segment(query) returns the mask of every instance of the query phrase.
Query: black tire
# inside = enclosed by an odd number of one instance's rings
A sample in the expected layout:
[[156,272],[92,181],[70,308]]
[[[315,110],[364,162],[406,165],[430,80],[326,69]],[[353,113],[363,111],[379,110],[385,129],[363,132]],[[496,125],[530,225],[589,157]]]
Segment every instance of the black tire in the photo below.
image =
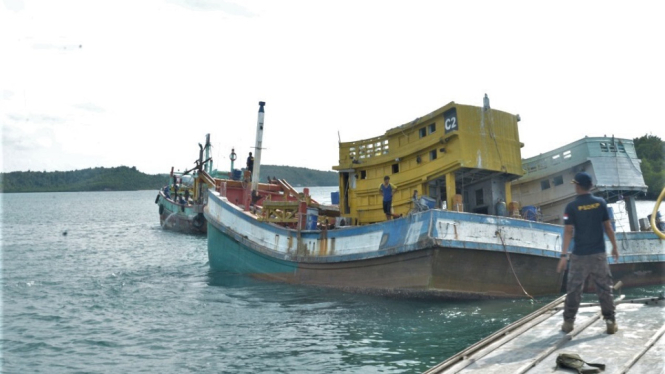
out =
[[159,205],[159,214],[162,215],[164,210],[164,206],[163,205]]
[[200,213],[194,218],[192,223],[195,228],[200,229],[204,226],[205,222],[204,215],[203,217],[202,213]]
[[158,194],[155,201],[156,205],[159,201],[160,197],[160,195]]

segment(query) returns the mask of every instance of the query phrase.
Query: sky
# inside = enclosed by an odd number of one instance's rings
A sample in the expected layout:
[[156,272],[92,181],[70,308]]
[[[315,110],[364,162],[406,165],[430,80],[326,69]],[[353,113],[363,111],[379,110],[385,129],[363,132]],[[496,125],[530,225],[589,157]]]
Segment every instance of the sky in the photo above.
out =
[[519,130],[525,159],[589,136],[612,136],[631,139],[649,134],[665,139],[665,21],[665,3],[654,1],[627,2],[611,1],[450,1],[176,0],[50,0],[42,1],[2,0],[0,7],[0,77],[1,171],[64,171],[98,167],[133,166],[144,173],[155,174],[191,168],[207,133],[211,134],[213,161],[220,170],[229,170],[231,149],[239,155],[235,167],[242,167],[249,151],[254,151],[259,100],[266,102],[261,163],[329,170],[338,163],[338,142],[370,138],[438,109],[450,102],[481,106],[486,93],[492,108],[520,115]]

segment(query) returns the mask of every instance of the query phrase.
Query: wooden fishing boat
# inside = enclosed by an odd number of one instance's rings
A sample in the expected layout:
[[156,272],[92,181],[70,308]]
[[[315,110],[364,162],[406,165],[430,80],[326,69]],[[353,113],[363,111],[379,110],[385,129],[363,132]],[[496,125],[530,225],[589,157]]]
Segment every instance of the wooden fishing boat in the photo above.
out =
[[[195,166],[183,172],[175,172],[172,167],[167,184],[159,191],[155,201],[158,207],[161,228],[192,234],[206,234],[207,226],[203,212],[207,199],[207,192],[210,188],[214,188],[216,179],[232,179],[232,174],[217,171],[213,171],[213,162],[210,153],[211,146],[210,139],[210,134],[207,134],[205,146],[199,145],[199,157],[195,162]],[[233,171],[233,162],[235,158],[235,151],[231,152],[231,171]]]
[[[307,193],[297,194],[283,181],[262,187],[253,182],[238,186],[221,180],[209,194],[204,213],[208,223],[208,253],[212,270],[246,274],[266,280],[330,287],[369,293],[451,298],[521,297],[560,293],[565,275],[556,273],[563,240],[563,226],[527,220],[511,214],[504,202],[512,201],[511,182],[523,175],[517,124],[519,116],[492,109],[487,98],[482,107],[451,103],[425,116],[387,131],[384,135],[360,141],[340,143],[339,186],[339,205],[335,207],[318,204]],[[611,265],[615,278],[624,277],[626,286],[665,282],[665,245],[652,233],[626,233],[624,237],[631,244],[623,249],[619,263]],[[386,174],[396,186],[392,204],[397,219],[386,220],[378,187]],[[259,165],[263,122],[263,108],[261,104],[257,129],[257,159],[254,166]]]
[[530,158],[523,160],[524,176],[512,182],[513,199],[529,209],[522,209],[522,215],[527,218],[557,224],[563,224],[562,217],[565,206],[576,197],[574,189],[570,189],[570,182],[577,172],[583,171],[591,175],[594,181],[594,186],[590,192],[605,199],[609,203],[614,203],[623,199],[627,210],[631,231],[639,231],[638,219],[635,207],[635,198],[644,195],[647,190],[634,145],[633,140],[602,136],[604,137],[586,137],[566,145]]

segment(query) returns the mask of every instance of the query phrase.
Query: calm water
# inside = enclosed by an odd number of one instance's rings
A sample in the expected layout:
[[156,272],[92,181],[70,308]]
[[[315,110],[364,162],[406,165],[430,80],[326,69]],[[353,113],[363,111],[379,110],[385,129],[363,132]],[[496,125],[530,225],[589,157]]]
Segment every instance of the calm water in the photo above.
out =
[[[483,337],[534,310],[552,298],[544,298],[533,304],[527,300],[468,302],[453,302],[395,299],[255,281],[241,276],[209,272],[205,237],[173,233],[160,229],[154,191],[133,192],[2,194],[2,288],[2,373],[252,373],[256,372],[307,373],[419,373],[440,362]],[[312,194],[323,202],[329,201],[331,188],[312,188]],[[656,295],[665,286],[630,291],[637,296]]]

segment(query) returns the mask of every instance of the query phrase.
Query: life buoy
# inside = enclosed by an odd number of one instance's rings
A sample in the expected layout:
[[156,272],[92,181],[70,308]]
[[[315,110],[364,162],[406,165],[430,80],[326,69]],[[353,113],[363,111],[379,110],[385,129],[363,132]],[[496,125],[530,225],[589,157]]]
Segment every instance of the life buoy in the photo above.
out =
[[156,198],[155,203],[158,203],[160,198],[160,197],[159,193]]
[[232,152],[229,157],[230,157],[231,162],[232,161],[235,161],[237,158],[237,156],[235,152],[234,151],[233,149]]
[[159,205],[159,214],[162,215],[164,210],[164,206],[163,205]]
[[205,223],[204,217],[201,212],[196,216],[195,216],[192,223],[195,228],[199,229],[203,227]]

